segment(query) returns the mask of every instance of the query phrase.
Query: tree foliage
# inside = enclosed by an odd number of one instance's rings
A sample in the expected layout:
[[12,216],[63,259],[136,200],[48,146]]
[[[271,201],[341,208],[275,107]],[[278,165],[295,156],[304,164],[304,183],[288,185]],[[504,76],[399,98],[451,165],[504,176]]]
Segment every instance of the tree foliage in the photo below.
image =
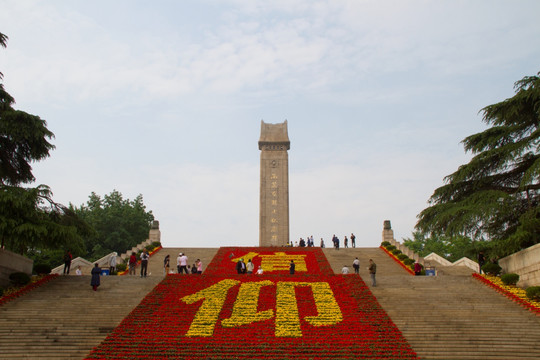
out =
[[[54,137],[53,133],[47,129],[46,122],[38,117],[13,108],[14,98],[5,91],[4,86],[0,82],[0,238],[1,246],[13,251],[23,254],[41,248],[67,248],[75,252],[82,252],[82,241],[81,234],[89,231],[88,227],[78,219],[73,211],[52,201],[52,193],[48,186],[40,185],[34,188],[24,188],[19,185],[35,181],[30,163],[50,157],[49,151],[55,147],[48,140]],[[7,47],[7,37],[0,32],[0,46]]]
[[78,216],[92,227],[95,232],[85,237],[86,255],[89,259],[95,260],[113,251],[115,251],[120,254],[144,241],[148,238],[150,227],[154,217],[151,211],[146,211],[142,195],[138,195],[134,200],[124,199],[121,193],[114,189],[110,194],[106,195],[102,198],[94,192],[90,195],[86,205],[82,205],[78,208],[73,209]]
[[430,199],[430,206],[418,215],[417,229],[421,232],[451,236],[462,235],[478,240],[488,240],[491,253],[500,256],[506,255],[540,242],[540,215],[538,206],[540,198],[540,76],[528,76],[515,83],[515,96],[482,109],[483,120],[489,127],[485,131],[469,136],[463,140],[465,150],[474,154],[470,162],[459,167],[457,171],[445,178],[445,185],[436,189]]
[[417,231],[412,234],[414,238],[404,238],[404,245],[416,253],[423,257],[428,255],[433,252],[443,257],[449,261],[454,262],[464,257],[467,257],[471,259],[476,259],[476,252],[475,244],[470,238],[463,236],[449,237],[443,235],[439,236],[432,234],[429,236]]

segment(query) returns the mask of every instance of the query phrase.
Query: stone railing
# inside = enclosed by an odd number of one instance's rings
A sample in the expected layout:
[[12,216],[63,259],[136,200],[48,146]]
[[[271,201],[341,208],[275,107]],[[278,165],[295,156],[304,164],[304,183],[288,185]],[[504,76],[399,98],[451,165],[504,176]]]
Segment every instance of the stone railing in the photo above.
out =
[[455,262],[451,262],[433,252],[424,257],[424,261],[435,262],[443,266],[464,266],[476,272],[480,269],[478,263],[466,257],[463,257]]
[[390,224],[390,220],[385,220],[384,223],[382,238],[383,241],[387,241],[393,245],[398,249],[404,254],[413,259],[421,264],[425,267],[432,267],[435,265],[432,263],[436,263],[442,266],[465,266],[477,272],[479,268],[478,263],[466,257],[464,257],[454,262],[453,263],[438,255],[439,254],[431,253],[425,257],[421,257],[416,253],[403,244],[394,239],[394,234]]

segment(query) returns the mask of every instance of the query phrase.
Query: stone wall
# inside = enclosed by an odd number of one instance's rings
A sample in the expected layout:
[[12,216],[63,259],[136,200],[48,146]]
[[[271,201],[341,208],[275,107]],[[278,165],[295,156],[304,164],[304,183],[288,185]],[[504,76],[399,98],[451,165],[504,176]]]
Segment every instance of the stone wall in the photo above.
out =
[[540,243],[499,260],[499,264],[503,269],[505,273],[515,273],[520,276],[520,280],[517,285],[525,288],[531,286],[540,286]]
[[30,275],[32,273],[33,265],[33,260],[30,259],[23,256],[4,249],[0,249],[0,286],[4,286],[9,285],[9,274],[16,272],[22,272],[26,273]]

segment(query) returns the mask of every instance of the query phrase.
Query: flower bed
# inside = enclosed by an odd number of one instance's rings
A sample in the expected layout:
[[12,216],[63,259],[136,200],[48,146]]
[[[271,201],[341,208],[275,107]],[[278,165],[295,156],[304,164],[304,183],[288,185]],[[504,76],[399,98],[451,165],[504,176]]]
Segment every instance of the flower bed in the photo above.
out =
[[389,251],[383,246],[380,246],[381,249],[387,254],[402,267],[409,273],[412,275],[415,275],[414,271],[408,266],[403,263],[402,261]]
[[265,275],[282,275],[289,274],[289,264],[290,260],[294,260],[297,274],[310,275],[333,274],[333,271],[324,254],[320,248],[293,248],[295,247],[277,248],[245,247],[221,247],[205,270],[205,274],[210,275],[232,275],[237,274],[236,267],[237,262],[241,257],[246,264],[250,258],[254,265],[254,273],[261,265]]
[[[333,275],[329,264],[320,249],[223,248],[219,250],[202,276],[187,276],[172,274],[164,278],[101,344],[92,351],[86,359],[241,359],[292,359],[417,359],[416,355],[360,277],[352,275]],[[234,256],[244,256],[249,253],[255,264],[257,256],[262,264],[271,265],[263,275],[236,274]],[[294,276],[279,268],[287,257],[305,260],[306,271],[299,271]]]
[[10,301],[27,293],[32,290],[53,279],[60,275],[56,274],[49,274],[34,281],[21,288],[9,293],[5,294],[0,297],[0,306]]
[[532,300],[527,297],[525,290],[513,285],[505,285],[499,277],[474,273],[471,275],[478,280],[491,287],[494,289],[520,305],[537,314],[540,315],[540,303]]

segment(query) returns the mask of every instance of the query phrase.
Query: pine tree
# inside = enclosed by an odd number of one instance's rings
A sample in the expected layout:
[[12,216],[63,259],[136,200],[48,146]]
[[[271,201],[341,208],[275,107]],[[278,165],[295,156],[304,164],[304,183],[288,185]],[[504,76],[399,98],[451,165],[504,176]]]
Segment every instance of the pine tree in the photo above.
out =
[[418,216],[417,229],[426,233],[468,236],[477,240],[486,240],[494,255],[503,256],[540,242],[540,217],[539,208],[540,192],[540,71],[537,76],[527,76],[515,83],[515,96],[482,109],[483,120],[489,127],[484,131],[463,139],[464,149],[474,155],[470,162],[459,167],[457,171],[445,178],[445,185],[436,189],[429,200],[430,206],[422,211]]

